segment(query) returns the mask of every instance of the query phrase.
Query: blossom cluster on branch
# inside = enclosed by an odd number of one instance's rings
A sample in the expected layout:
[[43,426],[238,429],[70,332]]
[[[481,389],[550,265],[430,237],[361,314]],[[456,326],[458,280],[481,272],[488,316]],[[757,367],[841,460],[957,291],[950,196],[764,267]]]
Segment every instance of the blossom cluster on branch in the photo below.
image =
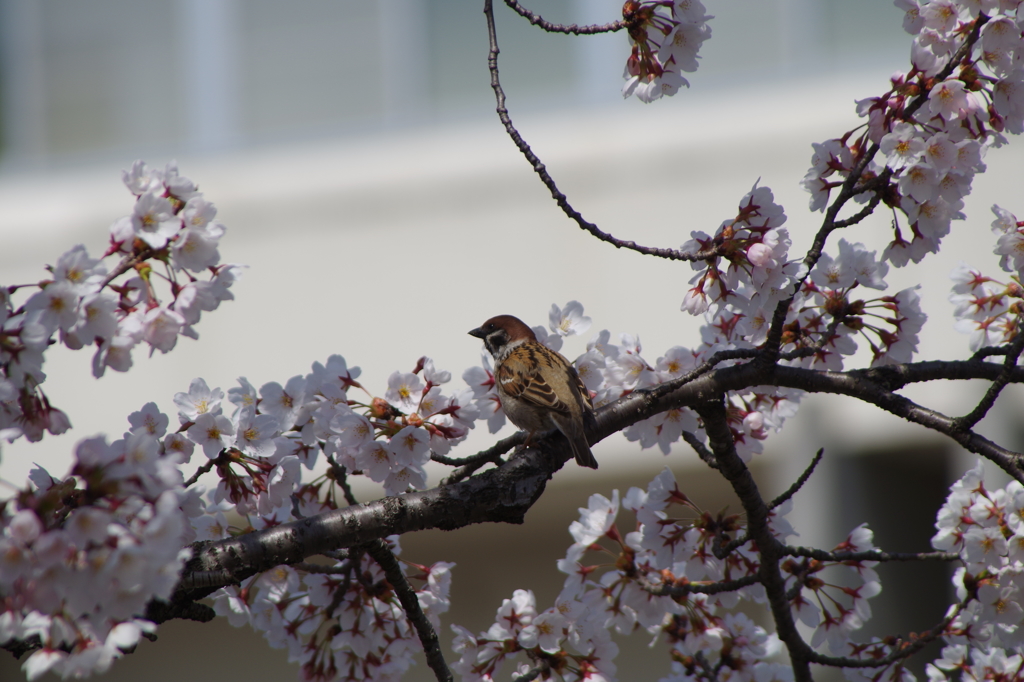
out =
[[[379,680],[398,679],[413,663],[413,655],[418,647],[417,635],[379,564],[365,552],[349,551],[323,562],[296,567],[282,566],[262,574],[241,588],[226,587],[216,595],[214,609],[236,627],[247,624],[262,633],[271,647],[288,649],[289,660],[301,662],[303,677],[312,680]],[[408,576],[424,583],[416,595],[422,609],[436,628],[440,624],[439,616],[448,610],[452,563],[439,562],[431,566],[402,564]],[[390,551],[397,555],[399,551],[397,537],[389,537]]]
[[664,96],[674,95],[681,86],[689,87],[688,81],[682,76],[683,72],[697,71],[700,46],[711,36],[711,29],[707,22],[711,19],[700,0],[628,0],[623,7],[623,19],[629,26],[629,37],[633,47],[624,71],[625,83],[621,92],[625,98],[634,95],[643,102],[652,102]]
[[[277,566],[179,574],[208,548],[350,510],[367,510],[352,494],[351,480],[360,475],[380,486],[393,513],[412,515],[410,499],[428,487],[427,462],[459,467],[440,488],[445,492],[485,464],[515,468],[510,442],[464,459],[448,457],[480,420],[495,434],[506,424],[489,357],[464,372],[460,388],[425,355],[375,388],[339,354],[306,373],[256,388],[243,377],[226,392],[198,377],[175,398],[177,425],[152,402],[128,416],[129,429],[120,439],[90,438],[77,443],[72,468],[62,478],[36,467],[26,486],[0,505],[0,645],[30,654],[23,667],[31,680],[50,670],[70,678],[101,672],[154,628],[153,604],[211,597],[214,612],[258,630],[314,680],[395,680],[411,666],[418,638],[440,680],[446,673],[434,630],[448,607],[453,564],[400,561],[398,537],[382,532]],[[599,682],[616,678],[614,633],[641,631],[668,644],[673,668],[665,682],[807,680],[809,663],[841,667],[850,680],[910,682],[907,657],[929,641],[944,638],[943,657],[927,668],[930,679],[1022,679],[1024,490],[1018,482],[990,492],[981,483],[980,467],[963,476],[938,514],[935,553],[909,559],[958,560],[956,602],[936,628],[907,638],[856,639],[881,588],[875,566],[893,557],[874,548],[871,529],[859,525],[829,552],[794,546],[787,511],[818,460],[784,495],[767,504],[744,465],[798,408],[803,393],[788,387],[721,382],[708,394],[618,423],[626,439],[668,454],[681,438],[734,486],[746,513],[705,511],[681,489],[667,468],[645,488],[594,496],[569,529],[573,542],[557,567],[567,578],[554,604],[542,610],[530,590],[518,590],[498,608],[494,623],[481,634],[456,626],[454,670],[467,680],[489,681],[512,665],[518,678]],[[990,148],[1006,143],[1003,132],[1024,133],[1024,38],[1015,0],[897,0],[914,40],[911,71],[895,75],[886,94],[858,103],[867,125],[815,147],[805,185],[826,220],[802,258],[793,258],[786,214],[769,188],[756,184],[712,235],[695,229],[680,250],[654,254],[689,261],[694,271],[681,309],[704,319],[699,344],[673,347],[649,363],[637,335],[598,331],[573,363],[601,416],[634,399],[656,401],[710,375],[755,367],[835,377],[861,348],[871,367],[909,367],[925,320],[914,287],[887,294],[889,268],[916,263],[939,248]],[[106,256],[122,258],[112,270],[78,246],[61,256],[44,283],[3,288],[0,310],[0,437],[37,439],[70,426],[41,390],[43,351],[56,339],[72,349],[95,345],[94,374],[130,368],[132,348],[144,342],[164,353],[230,294],[240,268],[219,263],[217,211],[173,165],[158,171],[139,162],[123,178],[136,200],[132,215],[115,222]],[[946,429],[962,444],[1015,373],[1022,347],[1024,228],[1012,213],[995,206],[996,254],[1009,277],[1001,282],[963,264],[953,275],[956,328],[969,333],[979,360],[1005,358],[1003,370],[976,411]],[[699,0],[626,2],[623,15],[633,47],[624,92],[649,101],[676,91],[711,31]],[[895,236],[881,255],[853,238],[827,243],[835,229],[853,227],[883,204],[893,211]],[[558,351],[565,337],[586,333],[593,324],[578,301],[550,308],[547,327],[533,328],[539,341]],[[503,124],[514,134],[498,80],[496,34],[488,1],[493,79]],[[775,632],[735,609],[752,603],[772,610]],[[878,387],[882,370],[863,370],[864,394]],[[863,207],[842,220],[838,215],[851,199]],[[189,479],[181,471],[195,456],[200,462]],[[622,508],[635,517],[619,530]],[[805,643],[795,623],[812,632]]]
[[[641,629],[670,646],[673,672],[661,682],[686,682],[711,679],[792,680],[792,670],[773,659],[783,648],[778,638],[735,608],[743,602],[766,605],[764,588],[757,580],[761,562],[755,544],[747,537],[741,515],[723,512],[712,514],[699,508],[680,488],[667,468],[644,489],[631,488],[620,504],[618,490],[609,499],[595,493],[569,530],[575,540],[557,567],[567,575],[562,592],[548,609],[538,612],[532,592],[520,590],[500,605],[493,626],[475,636],[457,625],[455,648],[461,659],[452,667],[468,681],[493,680],[503,665],[519,659],[518,675],[540,668],[540,679],[591,680],[615,679],[617,647],[611,637],[612,630],[625,635]],[[799,619],[814,630],[811,646],[846,652],[851,637],[872,615],[868,600],[882,591],[871,561],[790,560],[786,565],[788,597]],[[873,551],[872,532],[861,525],[832,550],[837,553]],[[796,533],[785,517],[792,505],[788,500],[772,511],[769,522],[772,534],[783,544]],[[622,506],[636,516],[634,530],[622,533],[615,524]],[[584,562],[585,555],[599,555],[597,562]]]
[[[48,268],[51,277],[34,284],[0,287],[0,438],[12,441],[22,436],[38,442],[47,431],[55,435],[70,429],[69,417],[50,403],[41,386],[47,377],[42,369],[47,348],[57,340],[74,351],[93,345],[93,374],[100,378],[108,367],[124,373],[132,366],[132,350],[142,342],[164,353],[173,349],[179,336],[199,338],[194,328],[203,312],[216,310],[222,301],[234,299],[230,289],[241,273],[241,266],[221,263],[217,245],[226,228],[216,220],[216,209],[172,161],[161,171],[139,161],[122,174],[124,183],[136,198],[133,212],[112,224],[109,247],[100,258],[92,258],[83,244],[74,246]],[[117,256],[121,261],[110,270],[105,260]],[[16,296],[34,292],[19,304]],[[158,292],[165,285],[170,296]]]
[[964,680],[1009,679],[1019,678],[1024,667],[1024,610],[1021,603],[1024,590],[1024,486],[1013,480],[1003,488],[990,491],[984,485],[981,461],[953,485],[949,496],[939,511],[932,545],[937,549],[956,552],[963,563],[954,573],[953,584],[962,607],[951,607],[948,624],[942,634],[945,645],[940,659],[927,666],[929,682],[945,682],[960,672]]

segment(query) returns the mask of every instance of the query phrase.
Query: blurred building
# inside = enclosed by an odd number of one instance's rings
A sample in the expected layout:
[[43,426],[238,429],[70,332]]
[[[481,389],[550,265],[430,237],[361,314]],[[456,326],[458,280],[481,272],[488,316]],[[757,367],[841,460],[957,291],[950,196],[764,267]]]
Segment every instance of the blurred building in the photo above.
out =
[[[99,432],[119,436],[127,415],[151,400],[173,415],[172,397],[196,375],[226,389],[241,375],[256,384],[284,380],[336,352],[364,368],[365,383],[382,393],[392,370],[409,370],[424,353],[456,375],[478,360],[479,342],[464,333],[494,313],[511,312],[539,325],[551,304],[582,300],[597,329],[639,334],[650,362],[671,346],[699,344],[699,322],[678,311],[690,268],[617,251],[586,236],[560,213],[497,123],[486,64],[487,41],[480,2],[351,1],[185,0],[145,3],[124,0],[0,0],[0,283],[34,282],[73,243],[102,252],[109,224],[132,208],[118,174],[138,157],[159,165],[173,158],[216,205],[228,229],[221,254],[251,268],[235,289],[237,300],[204,317],[198,342],[182,341],[172,353],[147,358],[138,350],[132,372],[91,378],[88,353],[54,349],[47,361],[47,395],[73,419],[73,432],[38,444],[4,446],[0,477],[19,485],[34,462],[61,473],[76,440]],[[657,246],[679,246],[696,230],[713,231],[759,178],[787,209],[794,253],[806,249],[819,221],[798,184],[809,164],[810,145],[859,126],[852,101],[885,91],[890,72],[905,69],[910,43],[889,0],[705,0],[714,31],[690,90],[651,106],[620,98],[621,70],[629,49],[622,35],[577,38],[545,35],[497,3],[502,75],[513,119],[578,209],[614,235]],[[830,548],[861,522],[870,521],[880,547],[895,551],[926,550],[944,488],[973,460],[946,441],[870,408],[827,396],[808,396],[788,429],[770,440],[754,471],[767,496],[787,488],[820,446],[827,452],[819,471],[797,499],[793,519],[802,543]],[[668,458],[614,437],[596,447],[601,471],[563,470],[522,527],[482,527],[403,538],[404,556],[417,563],[455,559],[452,621],[481,630],[516,587],[533,587],[541,604],[549,603],[561,586],[553,565],[571,541],[565,528],[590,495],[645,484],[667,465],[698,504],[715,511],[734,502],[726,487],[681,443]],[[947,275],[958,259],[994,269],[988,226],[992,202],[1014,207],[1024,155],[1012,146],[992,152],[946,249],[922,270],[889,273],[898,289],[919,282],[930,321],[920,347],[922,358],[966,358],[968,339],[953,332]],[[292,675],[283,655],[225,625],[173,624],[114,667],[107,678],[219,680]],[[885,567],[870,634],[925,630],[940,618],[948,585],[944,568]],[[556,22],[591,23],[614,20],[621,4],[610,0],[536,1],[529,7]],[[980,429],[1014,450],[1022,447],[1021,391],[1012,388]],[[964,414],[985,386],[908,387],[906,394],[948,414]],[[618,659],[621,679],[655,679],[669,667],[637,637]],[[882,213],[844,237],[882,250],[889,221]],[[478,428],[463,452],[488,445],[495,438]],[[14,661],[0,654],[0,679],[18,679]],[[587,339],[572,338],[563,352],[581,354]],[[429,679],[422,665],[410,679]]]

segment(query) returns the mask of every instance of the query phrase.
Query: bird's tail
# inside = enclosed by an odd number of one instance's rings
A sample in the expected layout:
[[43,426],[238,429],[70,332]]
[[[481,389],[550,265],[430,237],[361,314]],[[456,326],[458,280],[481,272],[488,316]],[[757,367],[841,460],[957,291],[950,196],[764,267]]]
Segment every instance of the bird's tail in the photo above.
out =
[[585,435],[581,433],[576,437],[568,439],[577,463],[581,466],[593,469],[598,469],[598,464],[590,448]]

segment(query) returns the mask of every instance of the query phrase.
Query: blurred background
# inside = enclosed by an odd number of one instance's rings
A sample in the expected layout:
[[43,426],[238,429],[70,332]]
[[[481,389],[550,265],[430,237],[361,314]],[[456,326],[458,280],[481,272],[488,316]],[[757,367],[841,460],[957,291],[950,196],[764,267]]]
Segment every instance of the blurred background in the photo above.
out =
[[[363,369],[363,385],[382,395],[391,371],[409,371],[423,354],[456,376],[479,361],[480,343],[465,333],[493,314],[513,313],[533,325],[545,323],[549,306],[579,299],[595,322],[589,334],[568,339],[562,353],[575,358],[599,329],[639,334],[650,364],[672,345],[698,346],[700,321],[678,311],[691,272],[688,266],[620,252],[585,235],[558,210],[496,121],[486,65],[486,34],[481,2],[409,0],[183,0],[141,3],[130,0],[0,0],[0,283],[20,284],[45,278],[44,267],[77,242],[102,253],[110,224],[133,206],[119,173],[139,157],[158,167],[173,159],[217,207],[228,232],[220,247],[223,260],[250,266],[230,302],[203,317],[198,342],[185,339],[168,355],[136,353],[133,371],[92,379],[89,353],[54,348],[47,357],[45,391],[72,418],[73,431],[37,444],[3,444],[0,479],[19,486],[34,463],[63,474],[75,441],[101,432],[117,438],[127,427],[126,416],[151,400],[173,416],[172,397],[198,375],[227,390],[242,375],[255,385],[287,379],[336,352]],[[910,41],[890,0],[705,0],[714,32],[689,90],[650,105],[620,98],[622,68],[629,50],[624,34],[577,38],[545,34],[496,3],[502,74],[512,118],[577,208],[609,233],[647,245],[677,247],[695,230],[713,231],[757,180],[771,188],[788,213],[794,255],[805,251],[819,222],[799,184],[810,163],[811,145],[855,128],[854,100],[883,93],[893,70],[906,70]],[[831,548],[863,521],[872,525],[878,546],[891,551],[926,551],[945,488],[975,460],[945,440],[869,407],[826,396],[808,396],[783,433],[769,439],[751,468],[767,497],[785,490],[822,446],[826,457],[790,515],[803,544]],[[739,508],[726,486],[680,442],[667,458],[615,436],[595,447],[600,471],[561,470],[522,527],[483,526],[403,537],[403,557],[415,562],[455,561],[452,610],[444,621],[481,631],[516,587],[531,587],[545,609],[562,586],[554,565],[571,542],[567,527],[591,494],[644,485],[667,465],[694,502],[712,512]],[[889,273],[894,289],[921,283],[923,306],[932,319],[921,338],[921,359],[967,358],[967,338],[952,330],[948,274],[960,258],[994,273],[989,207],[997,202],[1021,216],[1019,181],[1024,154],[1012,146],[992,152],[945,250],[923,268]],[[249,631],[170,622],[105,676],[113,680],[295,679],[298,670]],[[947,567],[883,566],[883,588],[863,636],[923,630],[940,620],[949,593]],[[601,23],[620,17],[616,0],[534,0],[529,7],[556,22]],[[1024,445],[1021,390],[1012,388],[978,429],[1016,451]],[[964,414],[984,392],[983,384],[910,387],[905,394],[947,414]],[[645,635],[621,640],[620,679],[656,679],[668,671],[668,656],[648,653]],[[890,218],[881,213],[844,238],[884,249]],[[495,440],[479,428],[456,455],[469,455]],[[19,679],[18,662],[0,653],[0,679]],[[431,679],[422,663],[406,679]],[[380,493],[366,486],[356,491],[366,499]]]

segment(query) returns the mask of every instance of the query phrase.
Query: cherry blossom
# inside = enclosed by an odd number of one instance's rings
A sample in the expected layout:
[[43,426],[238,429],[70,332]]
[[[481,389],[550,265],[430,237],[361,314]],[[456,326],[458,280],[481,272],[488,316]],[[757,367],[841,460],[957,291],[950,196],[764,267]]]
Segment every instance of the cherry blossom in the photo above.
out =
[[634,95],[643,102],[650,103],[664,96],[674,95],[681,86],[689,87],[689,82],[679,73],[697,71],[700,47],[711,35],[711,29],[706,22],[714,17],[705,14],[705,8],[699,0],[675,0],[668,2],[657,0],[631,0],[623,5],[623,18],[634,22],[628,31],[632,49],[624,70],[625,83],[621,92],[625,98]]
[[592,323],[591,318],[583,315],[583,305],[577,301],[569,301],[563,309],[553,304],[549,313],[549,326],[551,331],[561,336],[569,336],[585,333],[590,327]]

